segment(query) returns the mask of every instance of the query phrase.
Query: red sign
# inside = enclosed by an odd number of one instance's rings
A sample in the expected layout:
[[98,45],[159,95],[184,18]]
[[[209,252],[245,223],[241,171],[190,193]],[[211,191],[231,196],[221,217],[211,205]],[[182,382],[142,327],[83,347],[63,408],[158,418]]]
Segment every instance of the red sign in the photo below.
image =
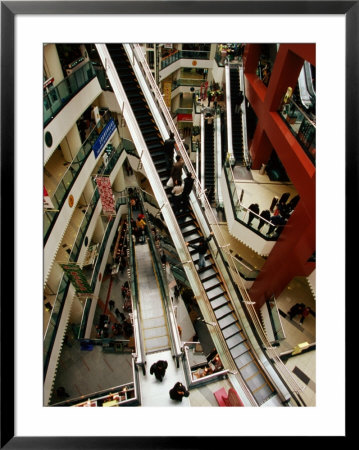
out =
[[178,114],[177,117],[177,121],[188,122],[192,122],[193,118],[192,120],[192,114]]
[[116,214],[114,198],[112,190],[111,183],[110,179],[107,177],[97,177],[96,179],[96,183],[98,187],[102,204],[103,210],[105,214]]

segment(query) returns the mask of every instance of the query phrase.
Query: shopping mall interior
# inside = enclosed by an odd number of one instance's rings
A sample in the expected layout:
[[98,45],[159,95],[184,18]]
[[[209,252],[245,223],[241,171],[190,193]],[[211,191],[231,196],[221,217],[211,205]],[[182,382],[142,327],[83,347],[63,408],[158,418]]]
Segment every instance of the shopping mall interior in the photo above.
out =
[[[198,44],[63,44],[47,43],[43,49],[43,182],[44,188],[43,257],[43,405],[51,407],[193,406],[206,407],[316,407],[316,44]],[[154,364],[159,360],[168,362],[165,374],[158,380]],[[179,381],[183,386],[177,400],[171,393]]]

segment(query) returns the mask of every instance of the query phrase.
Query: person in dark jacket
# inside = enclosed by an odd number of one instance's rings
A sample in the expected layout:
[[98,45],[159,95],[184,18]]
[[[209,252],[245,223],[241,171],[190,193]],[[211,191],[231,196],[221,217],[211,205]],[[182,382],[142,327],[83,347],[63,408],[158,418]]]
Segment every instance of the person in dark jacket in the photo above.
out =
[[192,244],[187,242],[186,245],[198,250],[199,254],[199,263],[198,261],[199,268],[201,268],[205,267],[205,256],[208,249],[208,243],[212,238],[214,234],[215,233],[211,232],[208,238],[201,237],[201,239],[198,245]]
[[164,143],[164,150],[166,157],[166,161],[167,171],[169,175],[170,173],[172,168],[174,155],[175,148],[175,144],[174,133],[170,131],[170,136]]
[[194,179],[191,172],[190,171],[184,180],[184,188],[182,193],[181,202],[181,208],[182,210],[186,209],[189,201],[189,196],[192,190],[194,182]]
[[167,361],[163,360],[158,360],[157,362],[153,363],[150,369],[150,373],[151,375],[154,374],[157,380],[161,381],[161,383],[165,373],[168,366],[168,365]]
[[267,233],[267,235],[268,235],[272,234],[274,230],[276,231],[279,236],[283,229],[284,224],[285,226],[286,220],[279,214],[277,215],[275,215],[271,216],[270,220],[271,224]]
[[184,397],[188,397],[189,396],[189,392],[186,388],[181,382],[177,382],[174,386],[169,392],[170,398],[173,400],[182,401],[183,396]]
[[[271,215],[269,210],[263,210],[260,215],[261,218],[259,222],[258,229],[259,231],[262,228],[265,223],[265,221],[266,220],[269,221],[270,219],[270,215]],[[266,219],[264,220],[262,219]]]
[[255,216],[255,214],[259,214],[259,205],[256,203],[254,203],[250,205],[248,209],[249,213],[248,221],[248,225],[251,225],[251,223],[253,219]]
[[182,178],[182,169],[184,165],[184,162],[181,156],[179,155],[176,156],[176,161],[173,165],[171,170],[171,174],[170,175],[173,181],[173,185],[175,184],[175,180],[176,180],[180,181]]

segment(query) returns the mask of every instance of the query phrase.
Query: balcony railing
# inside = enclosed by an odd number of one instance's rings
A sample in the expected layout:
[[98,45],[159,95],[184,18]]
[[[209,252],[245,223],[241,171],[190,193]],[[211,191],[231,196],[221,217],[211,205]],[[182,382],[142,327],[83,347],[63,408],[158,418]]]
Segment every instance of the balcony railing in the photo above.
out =
[[291,98],[288,104],[283,105],[278,112],[307,155],[311,161],[315,164],[316,156],[316,124],[314,119],[309,117],[307,113],[302,110]]
[[63,80],[56,86],[49,90],[49,92],[43,97],[43,114],[44,126],[46,126],[63,107],[91,80],[97,76],[91,62],[88,62],[69,76]]
[[210,55],[210,51],[200,51],[184,50],[180,50],[168,56],[161,61],[161,70],[167,67],[171,64],[181,59],[194,59],[209,60]]
[[174,80],[172,83],[172,91],[176,89],[178,87],[183,86],[200,87],[204,80],[196,79],[191,79],[179,78],[181,79]]
[[[227,161],[223,167],[233,211],[235,219],[248,228],[266,240],[271,241],[276,241],[278,238],[280,233],[285,225],[275,225],[260,216],[260,215],[253,212],[241,203],[237,190],[233,173],[230,165]],[[252,220],[248,224],[250,215],[252,215]],[[257,228],[261,225],[260,229]]]

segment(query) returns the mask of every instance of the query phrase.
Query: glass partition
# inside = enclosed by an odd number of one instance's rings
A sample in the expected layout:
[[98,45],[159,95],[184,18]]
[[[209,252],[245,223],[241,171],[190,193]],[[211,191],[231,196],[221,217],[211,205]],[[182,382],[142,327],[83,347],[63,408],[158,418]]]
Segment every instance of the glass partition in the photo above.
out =
[[69,259],[69,261],[77,261],[87,230],[89,224],[92,218],[95,209],[99,200],[100,196],[97,187],[92,198],[84,216],[78,232],[74,243],[72,249]]
[[291,98],[287,104],[283,104],[281,108],[278,112],[309,158],[315,165],[316,158],[316,126],[315,119],[310,117],[306,112],[304,112]]
[[275,298],[273,297],[269,300],[267,300],[266,304],[270,319],[275,340],[275,341],[279,341],[284,339],[286,338],[280,317]]
[[86,301],[81,321],[78,337],[78,339],[80,339],[84,338],[85,333],[88,320],[88,316],[91,308],[92,302],[92,298],[87,298]]
[[199,79],[185,79],[179,78],[181,79],[174,80],[172,83],[172,91],[178,87],[181,86],[187,86],[200,87],[203,82],[203,80]]
[[53,305],[50,318],[43,342],[44,368],[44,378],[45,378],[52,349],[56,335],[62,312],[64,304],[68,291],[70,283],[67,276],[64,274],[60,283],[55,301]]
[[179,60],[180,59],[194,59],[209,60],[210,54],[210,52],[206,51],[179,50],[173,53],[162,59],[161,64],[161,70],[167,67],[171,64]]
[[142,335],[141,331],[140,318],[140,310],[138,301],[139,295],[137,273],[135,251],[135,247],[134,242],[132,238],[132,234],[131,211],[130,200],[128,196],[128,209],[129,213],[128,228],[128,234],[127,238],[128,242],[128,248],[129,268],[131,268],[129,272],[130,282],[130,286],[131,298],[134,316],[133,317],[137,320],[134,329],[135,335],[136,355],[137,353],[136,364],[142,366],[144,376],[146,372],[145,365],[145,354]]
[[44,126],[46,126],[62,108],[64,106],[91,80],[96,76],[96,75],[91,62],[88,62],[69,76],[63,80],[56,86],[50,89],[48,93],[44,95],[43,102]]

